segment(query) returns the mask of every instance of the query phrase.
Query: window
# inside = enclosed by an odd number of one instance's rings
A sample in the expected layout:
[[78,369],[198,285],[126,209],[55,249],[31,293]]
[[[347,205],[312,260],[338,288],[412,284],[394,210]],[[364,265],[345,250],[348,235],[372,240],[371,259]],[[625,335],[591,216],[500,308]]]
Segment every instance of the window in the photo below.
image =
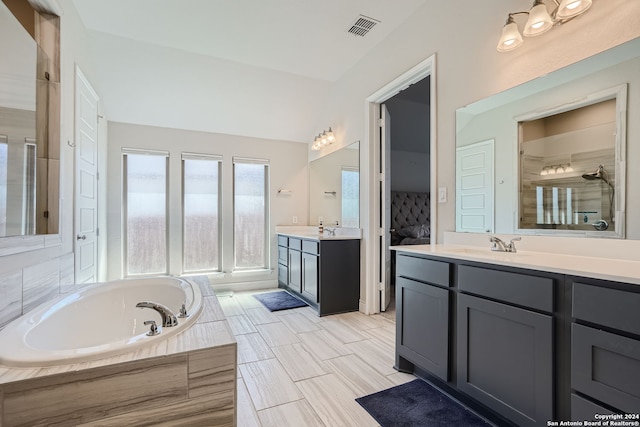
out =
[[24,190],[23,199],[23,228],[22,233],[25,235],[31,235],[36,233],[36,171],[37,147],[34,138],[25,138],[24,153],[24,165],[23,186]]
[[0,135],[0,236],[6,236],[7,209],[7,166],[8,150],[7,137],[4,135]]
[[168,272],[168,253],[167,249],[168,231],[168,153],[123,149],[123,179],[124,189],[123,193],[124,257],[125,275],[164,274]]
[[343,166],[342,169],[341,179],[342,195],[342,227],[359,227],[359,172],[358,168]]
[[269,180],[268,161],[263,160],[240,158],[234,158],[233,162],[234,188],[234,236],[235,270],[244,270],[268,268],[268,243],[269,239],[268,224],[268,214],[269,210],[268,197]]
[[220,181],[221,157],[183,153],[182,158],[183,170],[183,272],[220,271]]

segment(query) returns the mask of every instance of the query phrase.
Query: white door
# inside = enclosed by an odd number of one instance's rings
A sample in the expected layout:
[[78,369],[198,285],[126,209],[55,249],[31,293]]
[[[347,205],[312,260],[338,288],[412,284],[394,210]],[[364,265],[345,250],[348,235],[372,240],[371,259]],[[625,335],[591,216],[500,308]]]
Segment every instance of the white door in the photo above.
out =
[[97,169],[98,151],[98,104],[99,98],[79,68],[76,66],[75,133],[75,233],[76,237],[75,252],[75,283],[92,283],[97,281],[98,239],[97,217],[98,201]]
[[381,294],[381,311],[386,311],[391,299],[391,285],[390,281],[391,263],[391,256],[389,248],[391,223],[390,214],[391,201],[390,178],[390,144],[391,138],[390,133],[391,125],[391,121],[389,112],[383,103],[381,109],[380,132],[380,183],[381,206],[380,213],[380,264],[380,270],[379,275]]
[[469,232],[493,232],[494,228],[494,140],[485,141],[462,147],[456,149],[456,231]]

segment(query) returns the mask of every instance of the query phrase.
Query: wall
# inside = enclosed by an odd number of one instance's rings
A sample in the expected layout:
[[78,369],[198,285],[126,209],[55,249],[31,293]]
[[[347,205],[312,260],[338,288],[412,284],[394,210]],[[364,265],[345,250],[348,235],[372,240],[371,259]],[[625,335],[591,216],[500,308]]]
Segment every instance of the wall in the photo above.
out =
[[[437,239],[441,242],[444,231],[455,229],[455,110],[459,107],[535,78],[640,36],[640,2],[621,0],[594,1],[591,10],[584,15],[539,37],[527,39],[519,49],[507,54],[498,53],[495,48],[508,12],[530,8],[530,2],[524,0],[512,5],[500,0],[489,0],[481,2],[468,2],[461,8],[459,2],[440,2],[440,15],[435,16],[428,2],[334,84],[324,120],[341,130],[337,135],[339,141],[367,140],[366,108],[364,100],[377,90],[431,55],[436,54],[437,118],[435,125],[437,132],[437,187],[447,187],[449,192],[448,202],[437,206]],[[370,147],[364,142],[361,159],[368,159]]]
[[[107,210],[108,226],[108,276],[110,280],[122,277],[122,240],[121,231],[122,187],[122,148],[143,148],[170,151],[169,182],[170,274],[176,275],[181,274],[181,152],[222,155],[222,208],[223,274],[211,276],[215,284],[236,284],[235,289],[242,283],[248,286],[277,286],[275,225],[291,225],[293,216],[304,219],[308,216],[307,146],[299,143],[176,129],[109,122],[108,174],[107,178],[109,182]],[[270,182],[271,272],[233,272],[233,225],[232,156],[269,159]],[[279,187],[291,190],[290,194],[277,195]]]
[[422,192],[430,192],[430,159],[429,154],[421,152],[412,152],[393,150],[391,152],[391,191]]
[[[74,289],[73,222],[74,154],[72,146],[74,139],[74,97],[75,65],[79,65],[92,82],[97,81],[91,58],[91,51],[87,43],[87,34],[73,6],[72,0],[57,0],[64,12],[60,20],[61,80],[61,136],[60,159],[61,163],[60,192],[60,245],[56,237],[44,236],[44,249],[34,250],[13,255],[0,256],[0,328],[12,319],[28,311],[41,303],[61,293],[69,292]],[[104,165],[104,155],[99,164]]]

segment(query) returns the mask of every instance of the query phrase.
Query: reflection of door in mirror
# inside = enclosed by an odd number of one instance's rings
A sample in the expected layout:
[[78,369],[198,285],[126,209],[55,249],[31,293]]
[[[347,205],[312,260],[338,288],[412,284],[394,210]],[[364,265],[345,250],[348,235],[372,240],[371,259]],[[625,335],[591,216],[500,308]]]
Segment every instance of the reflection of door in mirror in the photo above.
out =
[[[533,120],[519,122],[520,148],[520,208],[519,229],[540,229],[604,231],[615,226],[614,190],[616,171],[616,99],[611,99],[565,112]],[[597,177],[593,170],[600,171]]]

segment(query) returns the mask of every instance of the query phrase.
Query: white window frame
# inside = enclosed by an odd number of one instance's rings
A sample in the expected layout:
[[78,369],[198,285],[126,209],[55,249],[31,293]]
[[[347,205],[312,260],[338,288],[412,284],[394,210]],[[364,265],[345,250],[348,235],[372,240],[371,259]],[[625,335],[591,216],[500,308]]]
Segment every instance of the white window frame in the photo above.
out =
[[[262,159],[242,157],[233,157],[233,169],[232,173],[233,185],[232,200],[233,198],[233,255],[234,259],[233,272],[259,271],[269,269],[271,256],[270,251],[270,238],[271,234],[270,225],[270,163],[268,159]],[[237,268],[236,238],[235,233],[236,209],[235,202],[236,192],[235,164],[257,164],[265,166],[265,213],[265,220],[264,225],[265,236],[263,244],[264,246],[264,265],[260,267]]]
[[[222,183],[223,179],[222,172],[222,168],[223,156],[210,154],[191,153],[183,152],[181,155],[182,201],[181,202],[182,228],[181,232],[182,248],[181,252],[182,258],[182,270],[183,274],[193,274],[200,273],[219,272],[223,271],[223,255],[222,218],[223,212],[222,199]],[[218,218],[217,222],[218,234],[218,269],[187,270],[185,264],[185,213],[185,160],[208,160],[218,162]]]
[[[123,277],[139,277],[161,275],[168,275],[170,266],[170,250],[169,245],[170,219],[169,198],[170,200],[169,186],[170,182],[169,151],[137,149],[131,148],[122,148],[122,193],[121,197],[122,203],[121,219],[122,229],[122,263]],[[127,218],[127,155],[131,154],[136,155],[147,155],[164,156],[166,159],[165,167],[166,172],[165,187],[165,251],[166,255],[164,272],[137,274],[129,274],[128,270],[127,253],[128,241]]]

